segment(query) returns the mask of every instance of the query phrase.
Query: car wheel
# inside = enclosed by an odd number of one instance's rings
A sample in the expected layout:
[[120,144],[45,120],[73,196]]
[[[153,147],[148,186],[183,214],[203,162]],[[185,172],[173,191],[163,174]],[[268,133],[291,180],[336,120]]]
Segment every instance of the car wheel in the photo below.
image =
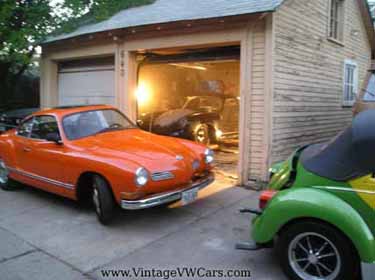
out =
[[334,228],[325,224],[316,222],[305,222],[294,224],[281,233],[278,243],[278,250],[282,268],[289,278],[295,280],[350,280],[357,279],[359,272],[359,262],[355,252],[347,238],[340,232]]
[[207,124],[199,124],[195,129],[194,138],[195,142],[206,145],[210,145],[210,133],[209,128]]
[[92,198],[98,220],[104,225],[109,224],[113,218],[115,209],[115,204],[113,196],[108,183],[101,177],[96,175],[93,180]]
[[1,189],[8,191],[12,190],[14,189],[12,185],[10,183],[8,176],[8,169],[7,169],[5,164],[3,160],[0,160],[0,185]]

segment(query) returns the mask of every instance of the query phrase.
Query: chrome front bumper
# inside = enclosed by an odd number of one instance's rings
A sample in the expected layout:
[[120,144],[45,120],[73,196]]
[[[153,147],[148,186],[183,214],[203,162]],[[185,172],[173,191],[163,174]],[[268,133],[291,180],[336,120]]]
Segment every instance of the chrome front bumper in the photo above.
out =
[[176,201],[181,200],[183,192],[188,191],[195,188],[199,188],[200,190],[210,185],[215,179],[214,173],[210,173],[209,175],[201,179],[200,179],[193,183],[188,187],[184,189],[176,191],[160,194],[145,199],[139,200],[121,200],[121,208],[127,210],[139,210],[153,207],[164,204],[171,203]]

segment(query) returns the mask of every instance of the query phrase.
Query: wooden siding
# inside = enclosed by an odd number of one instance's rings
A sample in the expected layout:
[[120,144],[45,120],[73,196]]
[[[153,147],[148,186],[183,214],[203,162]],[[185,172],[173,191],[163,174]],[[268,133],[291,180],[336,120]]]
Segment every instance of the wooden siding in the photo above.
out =
[[285,159],[295,148],[309,143],[327,140],[348,125],[352,117],[352,108],[342,106],[344,60],[349,59],[356,61],[359,68],[359,87],[361,87],[371,60],[371,50],[364,23],[356,0],[345,0],[345,14],[344,39],[342,44],[328,40],[329,0],[287,0],[274,15],[273,86],[272,138],[270,163]]
[[255,24],[249,34],[250,49],[252,50],[252,55],[250,55],[251,63],[250,81],[251,86],[250,105],[248,125],[249,125],[249,137],[248,141],[249,149],[249,181],[256,181],[263,180],[266,167],[266,160],[267,156],[265,148],[266,122],[265,91],[266,57],[266,21],[264,20]]

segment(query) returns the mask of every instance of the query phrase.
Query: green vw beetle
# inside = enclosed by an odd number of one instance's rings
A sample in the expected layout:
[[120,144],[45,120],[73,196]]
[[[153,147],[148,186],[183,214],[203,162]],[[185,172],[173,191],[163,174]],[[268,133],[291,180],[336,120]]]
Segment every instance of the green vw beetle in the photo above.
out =
[[272,167],[269,188],[260,195],[259,209],[243,209],[242,212],[248,212],[256,215],[252,225],[252,238],[254,242],[237,243],[237,249],[256,250],[276,246],[283,270],[290,279],[303,280],[334,280],[375,279],[375,110],[367,110],[356,116],[351,126],[327,143],[310,145],[297,150],[284,162]]

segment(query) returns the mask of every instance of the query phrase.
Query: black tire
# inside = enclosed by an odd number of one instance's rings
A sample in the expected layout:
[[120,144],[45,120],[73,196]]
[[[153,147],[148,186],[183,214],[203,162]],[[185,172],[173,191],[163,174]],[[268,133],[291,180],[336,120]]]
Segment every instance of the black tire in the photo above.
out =
[[107,225],[111,222],[114,217],[115,211],[115,206],[116,206],[114,198],[109,185],[105,179],[100,176],[95,175],[93,179],[93,186],[92,197],[96,214],[99,221],[102,225]]
[[24,189],[24,185],[20,183],[9,178],[7,183],[5,184],[1,184],[0,182],[0,188],[5,191],[17,191],[22,190]]
[[14,188],[11,186],[10,186],[9,182],[5,183],[1,183],[0,181],[0,188],[5,191],[14,191]]
[[7,174],[8,172],[5,165],[4,161],[0,159],[0,188],[5,191],[12,191],[16,190],[14,182],[13,182],[8,178]]
[[[360,271],[359,267],[360,263],[356,252],[348,239],[338,230],[322,222],[308,221],[293,224],[281,232],[280,237],[277,243],[277,248],[281,265],[286,275],[292,280],[303,280],[312,279],[311,276],[318,277],[313,279],[348,280],[359,279]],[[324,248],[321,252],[317,252],[322,248]],[[301,241],[296,243],[296,239]]]

